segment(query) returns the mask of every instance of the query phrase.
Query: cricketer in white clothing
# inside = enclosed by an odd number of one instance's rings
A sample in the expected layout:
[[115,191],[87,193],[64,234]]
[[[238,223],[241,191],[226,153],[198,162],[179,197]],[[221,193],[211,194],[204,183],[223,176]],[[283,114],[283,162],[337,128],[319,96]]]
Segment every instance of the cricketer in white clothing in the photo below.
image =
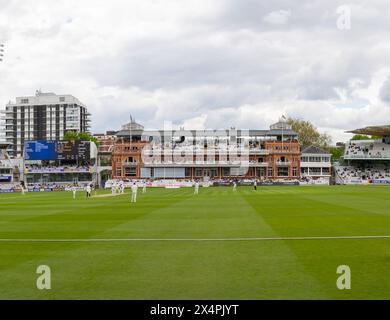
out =
[[143,188],[142,193],[146,193],[146,182],[143,182]]
[[136,183],[133,183],[132,187],[131,185],[131,202],[136,202],[137,200],[137,193],[138,187]]
[[194,194],[198,194],[199,192],[199,183],[197,182],[195,182],[195,185]]
[[86,194],[87,198],[90,198],[91,197],[91,193],[92,189],[90,185],[89,184],[86,188]]
[[112,195],[115,195],[116,193],[116,188],[115,184],[112,184],[111,191],[112,191]]

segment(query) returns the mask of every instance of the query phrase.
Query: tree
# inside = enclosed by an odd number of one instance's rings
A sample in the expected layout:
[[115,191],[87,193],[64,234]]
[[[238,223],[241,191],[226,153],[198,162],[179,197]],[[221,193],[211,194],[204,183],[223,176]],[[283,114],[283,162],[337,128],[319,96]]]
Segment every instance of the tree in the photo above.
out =
[[318,130],[311,122],[293,118],[289,117],[287,123],[291,125],[293,130],[298,134],[298,138],[303,147],[307,147],[312,145],[318,147],[328,149],[332,141],[331,136],[325,133],[320,133]]
[[67,131],[64,135],[64,140],[71,141],[81,140],[86,141],[93,141],[98,147],[100,143],[97,138],[90,135],[89,133],[85,132],[79,132]]
[[64,140],[69,141],[74,141],[78,140],[78,133],[71,131],[67,131],[64,135]]
[[98,145],[98,141],[96,137],[91,136],[89,133],[83,132],[79,132],[78,134],[79,140],[89,141],[93,141],[94,142]]
[[372,136],[364,135],[356,134],[358,135],[354,135],[351,139],[352,140],[378,140],[382,138],[377,136]]
[[345,145],[341,146],[331,147],[328,149],[328,152],[330,152],[332,160],[332,162],[337,161],[344,155],[345,151]]
[[332,142],[332,138],[329,134],[325,133],[320,133],[320,136],[318,142],[318,146],[326,149],[330,147],[330,145]]

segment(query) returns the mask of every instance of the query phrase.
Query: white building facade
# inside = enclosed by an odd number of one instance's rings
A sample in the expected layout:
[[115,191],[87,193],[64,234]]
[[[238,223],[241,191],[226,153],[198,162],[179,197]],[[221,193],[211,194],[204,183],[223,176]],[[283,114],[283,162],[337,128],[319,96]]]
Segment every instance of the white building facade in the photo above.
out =
[[302,150],[301,159],[301,178],[306,179],[308,183],[319,184],[329,184],[331,176],[331,169],[332,165],[331,162],[331,154],[317,147],[311,146]]

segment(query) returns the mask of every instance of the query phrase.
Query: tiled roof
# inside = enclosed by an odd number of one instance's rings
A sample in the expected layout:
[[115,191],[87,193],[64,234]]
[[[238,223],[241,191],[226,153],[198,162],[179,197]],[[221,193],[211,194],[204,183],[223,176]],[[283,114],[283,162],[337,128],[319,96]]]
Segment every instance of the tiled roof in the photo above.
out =
[[318,147],[314,146],[309,146],[302,150],[302,154],[328,154],[330,153]]

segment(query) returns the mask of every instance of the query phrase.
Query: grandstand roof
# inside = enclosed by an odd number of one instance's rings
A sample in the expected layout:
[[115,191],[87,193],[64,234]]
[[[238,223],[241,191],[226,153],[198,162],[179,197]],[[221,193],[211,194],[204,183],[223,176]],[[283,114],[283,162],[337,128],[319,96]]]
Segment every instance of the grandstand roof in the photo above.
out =
[[381,126],[370,126],[363,128],[347,131],[349,133],[360,134],[378,136],[390,136],[390,125],[383,125]]
[[[249,136],[276,136],[280,135],[297,137],[297,133],[290,129],[282,130],[273,129],[271,130],[248,130],[234,129],[238,135],[243,134],[249,134]],[[159,135],[164,136],[164,130],[131,130],[133,131],[123,129],[119,131],[114,134],[119,137],[127,137],[131,134],[135,136],[137,135],[141,136],[142,135]],[[194,136],[197,135],[213,135],[213,134],[217,135],[223,132],[229,133],[229,129],[221,130],[217,130],[207,129],[205,130],[173,130],[172,133],[174,135],[178,133],[182,134],[186,134]]]
[[318,147],[314,146],[310,146],[302,150],[302,154],[328,154],[330,153]]
[[297,133],[291,129],[282,130],[280,129],[272,129],[268,131],[267,130],[267,135],[270,136],[284,135],[285,136],[297,136]]

